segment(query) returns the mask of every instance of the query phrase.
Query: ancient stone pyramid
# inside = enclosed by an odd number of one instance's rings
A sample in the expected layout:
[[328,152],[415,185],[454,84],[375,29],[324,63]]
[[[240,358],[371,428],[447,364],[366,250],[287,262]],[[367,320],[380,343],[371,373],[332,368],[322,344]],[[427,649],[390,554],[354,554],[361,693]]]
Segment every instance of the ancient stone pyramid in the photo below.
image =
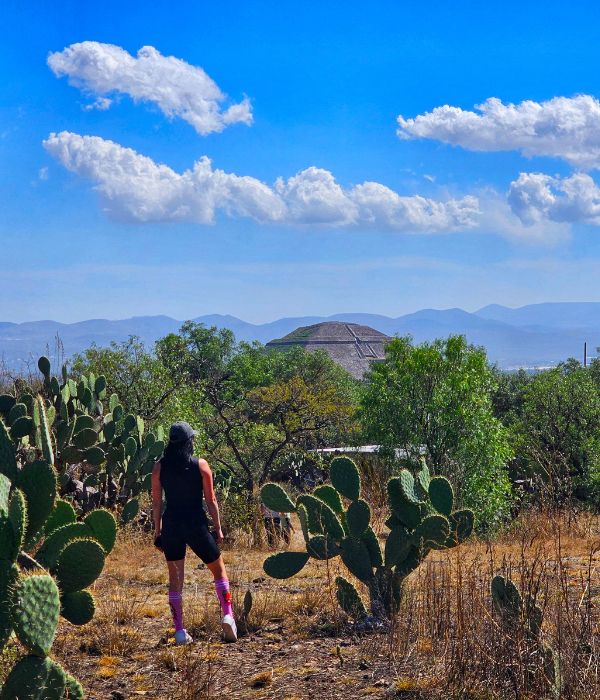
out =
[[283,348],[296,345],[300,345],[311,351],[319,349],[324,350],[330,355],[332,359],[343,367],[356,378],[362,379],[371,362],[385,359],[385,344],[389,341],[390,337],[370,327],[358,324],[339,322],[324,322],[318,324],[298,328],[282,338],[273,340],[266,344],[268,348]]

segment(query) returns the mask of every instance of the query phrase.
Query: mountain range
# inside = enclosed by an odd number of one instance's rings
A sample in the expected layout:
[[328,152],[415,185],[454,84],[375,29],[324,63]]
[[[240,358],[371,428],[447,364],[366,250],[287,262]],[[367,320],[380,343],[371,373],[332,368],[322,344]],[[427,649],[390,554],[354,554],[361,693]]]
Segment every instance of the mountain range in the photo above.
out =
[[[327,317],[313,316],[284,318],[263,324],[252,324],[230,315],[204,315],[192,320],[206,325],[231,329],[239,340],[267,342],[285,335],[298,327],[326,321],[338,321],[368,325],[389,335],[410,335],[418,342],[445,337],[451,334],[464,334],[471,343],[485,347],[491,361],[506,369],[552,365],[569,357],[582,358],[584,341],[592,351],[600,344],[600,302],[565,302],[536,304],[513,308],[493,304],[472,313],[456,308],[442,310],[426,309],[395,318],[369,313],[344,313]],[[120,320],[94,319],[68,324],[51,321],[40,321],[20,323],[0,322],[0,358],[10,369],[19,370],[42,353],[55,354],[56,339],[60,338],[66,359],[95,343],[104,347],[112,341],[123,341],[133,334],[149,345],[162,336],[179,329],[181,321],[165,316],[143,316]]]

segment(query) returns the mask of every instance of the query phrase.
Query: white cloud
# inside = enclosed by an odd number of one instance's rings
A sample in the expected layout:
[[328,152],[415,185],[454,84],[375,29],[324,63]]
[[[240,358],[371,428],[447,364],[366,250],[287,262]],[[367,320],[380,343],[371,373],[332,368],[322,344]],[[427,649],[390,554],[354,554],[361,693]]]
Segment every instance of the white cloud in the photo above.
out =
[[38,171],[38,179],[42,181],[44,181],[48,180],[49,176],[49,168],[45,166],[41,167]]
[[540,173],[521,173],[517,179],[511,183],[508,195],[508,201],[513,212],[527,225],[534,225],[544,221],[572,224],[578,223],[600,225],[600,189],[589,175],[580,172],[564,178],[554,177]]
[[99,97],[90,104],[84,105],[83,110],[88,111],[95,110],[104,111],[108,110],[112,104],[113,100],[109,98],[105,97]]
[[544,102],[524,101],[518,104],[504,103],[496,98],[490,98],[470,111],[447,105],[437,107],[431,111],[408,119],[400,115],[397,120],[399,125],[397,133],[401,139],[428,138],[476,151],[491,151],[518,150],[528,156],[549,156],[562,159],[574,166],[585,169],[600,168],[600,101],[589,95],[580,95],[573,97],[556,97]]
[[71,171],[94,182],[102,197],[106,212],[119,219],[138,222],[183,221],[205,224],[212,223],[218,209],[232,217],[248,217],[260,222],[330,226],[361,226],[412,232],[446,232],[475,226],[479,214],[477,198],[469,197],[439,201],[418,196],[402,196],[381,184],[368,182],[346,189],[339,185],[329,171],[311,167],[286,180],[280,179],[271,187],[255,178],[227,173],[213,169],[210,159],[204,157],[181,174],[134,151],[102,138],[63,132],[51,135],[44,143],[45,149]]
[[498,192],[492,188],[487,188],[478,192],[481,214],[478,231],[483,234],[499,234],[510,240],[521,244],[553,246],[569,239],[571,234],[571,224],[543,219],[523,221],[512,208],[505,195]]
[[57,77],[68,76],[69,82],[97,99],[87,108],[107,110],[112,102],[108,96],[120,93],[129,95],[134,101],[154,102],[167,117],[180,117],[192,125],[198,133],[204,135],[214,132],[219,132],[231,124],[237,123],[252,124],[252,114],[250,102],[246,99],[221,111],[226,98],[217,85],[202,68],[192,65],[172,56],[164,56],[152,46],[141,47],[136,58],[119,46],[91,41],[73,44],[59,52],[51,53],[48,58],[48,64]]

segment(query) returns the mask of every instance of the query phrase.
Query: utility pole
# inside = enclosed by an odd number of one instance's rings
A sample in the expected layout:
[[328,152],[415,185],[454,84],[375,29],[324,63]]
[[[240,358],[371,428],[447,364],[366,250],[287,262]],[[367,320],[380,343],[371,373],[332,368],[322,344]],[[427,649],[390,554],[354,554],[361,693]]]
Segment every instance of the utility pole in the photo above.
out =
[[587,367],[587,342],[584,342],[584,363],[583,361],[584,368]]

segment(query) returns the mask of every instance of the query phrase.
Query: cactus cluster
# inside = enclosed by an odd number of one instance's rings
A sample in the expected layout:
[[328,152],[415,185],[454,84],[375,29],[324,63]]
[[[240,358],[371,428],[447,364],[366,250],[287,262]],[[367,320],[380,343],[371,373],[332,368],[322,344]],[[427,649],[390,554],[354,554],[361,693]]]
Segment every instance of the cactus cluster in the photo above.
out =
[[[371,614],[378,618],[389,618],[398,607],[403,580],[418,567],[431,550],[454,547],[470,536],[473,526],[473,513],[469,510],[454,510],[454,496],[452,487],[448,480],[440,476],[431,477],[427,466],[423,463],[416,476],[406,469],[388,482],[387,489],[390,514],[386,524],[390,531],[383,552],[378,538],[371,525],[371,507],[361,496],[361,478],[356,464],[348,457],[337,457],[330,465],[330,483],[317,487],[312,494],[301,495],[294,503],[279,484],[269,483],[262,487],[261,498],[267,507],[278,512],[297,512],[306,544],[306,552],[281,552],[268,557],[262,565],[266,573],[274,578],[285,579],[297,574],[311,558],[324,560],[339,556],[350,573],[369,588]],[[368,617],[367,607],[354,585],[342,576],[336,579],[336,597],[343,610],[355,619]]]
[[[88,588],[98,577],[115,542],[117,525],[111,513],[102,509],[92,510],[79,522],[72,506],[59,498],[58,474],[53,463],[52,437],[42,436],[41,456],[28,462],[29,453],[22,450],[23,434],[12,435],[13,422],[9,428],[0,419],[0,652],[13,634],[29,653],[18,660],[8,675],[0,694],[0,700],[19,698],[82,698],[82,687],[56,662],[48,657],[55,635],[60,615],[73,624],[81,625],[90,621],[95,611],[94,599]],[[50,421],[43,399],[36,398],[33,405],[35,429],[48,432]]]
[[541,679],[547,690],[555,697],[560,697],[561,691],[560,669],[558,658],[551,647],[543,642],[542,635],[543,611],[533,600],[524,600],[516,585],[509,579],[497,574],[491,582],[491,593],[493,606],[500,619],[501,626],[507,638],[512,640],[517,636],[522,636],[526,646],[526,656],[529,666],[527,673],[533,683]]
[[[114,506],[118,503],[123,505],[121,518],[124,523],[132,519],[138,514],[140,493],[150,489],[150,478],[153,464],[164,450],[164,440],[161,428],[156,433],[145,430],[144,422],[141,418],[125,412],[116,394],[107,397],[105,376],[83,375],[76,381],[69,377],[65,366],[60,377],[52,376],[49,359],[40,357],[38,366],[43,376],[44,397],[35,397],[27,390],[15,395],[8,394],[0,395],[0,417],[4,423],[7,436],[18,442],[20,449],[37,451],[46,462],[54,466],[58,474],[62,493],[68,493],[74,482],[73,475],[80,477],[83,495],[95,494],[95,499],[84,499],[83,509],[100,505]],[[9,477],[14,476],[15,468],[9,457],[2,469]]]

